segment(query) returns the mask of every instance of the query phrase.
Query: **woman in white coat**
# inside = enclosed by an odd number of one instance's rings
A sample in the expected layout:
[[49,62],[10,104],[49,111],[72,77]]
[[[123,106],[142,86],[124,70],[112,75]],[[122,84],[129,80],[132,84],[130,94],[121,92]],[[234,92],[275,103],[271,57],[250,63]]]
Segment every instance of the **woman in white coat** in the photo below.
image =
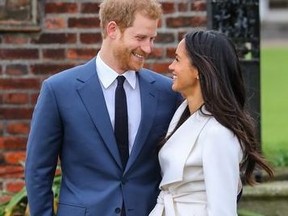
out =
[[160,147],[159,156],[163,179],[160,184],[161,191],[158,198],[157,203],[150,216],[233,216],[237,215],[237,196],[242,186],[239,173],[243,173],[246,183],[253,185],[254,181],[252,173],[256,166],[264,169],[272,177],[273,171],[258,152],[254,128],[251,118],[244,108],[246,102],[244,85],[239,61],[234,45],[225,35],[215,31],[194,31],[187,34],[177,47],[175,59],[169,67],[173,75],[173,90],[181,93],[185,99],[176,112],[170,124],[167,135]]

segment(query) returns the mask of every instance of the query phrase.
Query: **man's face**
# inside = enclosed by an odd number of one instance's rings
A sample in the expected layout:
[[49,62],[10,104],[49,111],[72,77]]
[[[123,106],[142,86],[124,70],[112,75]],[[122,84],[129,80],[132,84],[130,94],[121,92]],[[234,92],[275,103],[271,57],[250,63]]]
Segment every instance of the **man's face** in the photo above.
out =
[[136,71],[142,68],[147,57],[151,52],[153,47],[153,43],[155,38],[157,34],[157,28],[158,20],[153,20],[144,16],[139,13],[135,14],[135,19],[132,26],[124,30],[124,32],[120,33],[115,41],[113,50],[113,54],[114,58],[117,62],[117,68],[121,71],[134,70]]

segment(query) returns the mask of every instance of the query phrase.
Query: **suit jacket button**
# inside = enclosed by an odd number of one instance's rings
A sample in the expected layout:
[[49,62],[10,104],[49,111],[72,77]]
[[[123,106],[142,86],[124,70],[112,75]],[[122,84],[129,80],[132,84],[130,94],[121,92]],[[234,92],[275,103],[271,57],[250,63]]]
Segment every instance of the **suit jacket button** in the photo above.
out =
[[115,213],[119,214],[121,212],[121,208],[116,208],[115,211]]

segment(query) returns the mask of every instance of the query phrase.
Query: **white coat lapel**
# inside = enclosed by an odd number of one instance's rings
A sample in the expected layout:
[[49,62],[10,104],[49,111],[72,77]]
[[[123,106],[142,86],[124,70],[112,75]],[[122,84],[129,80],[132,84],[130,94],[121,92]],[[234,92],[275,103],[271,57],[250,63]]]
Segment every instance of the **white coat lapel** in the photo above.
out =
[[[162,173],[164,174],[160,185],[161,186],[171,183],[180,181],[183,179],[183,175],[185,163],[192,149],[196,142],[199,135],[204,127],[211,117],[203,115],[201,111],[197,111],[186,120],[169,139],[162,148],[159,154],[159,160],[161,165]],[[178,109],[175,114],[173,118],[169,127],[168,134],[173,130],[179,119],[183,111],[187,105],[186,100]],[[175,160],[171,163],[171,158],[175,158]]]
[[187,100],[184,100],[182,103],[177,109],[174,114],[174,115],[171,120],[168,128],[166,137],[173,131],[177,124],[183,112],[187,106]]

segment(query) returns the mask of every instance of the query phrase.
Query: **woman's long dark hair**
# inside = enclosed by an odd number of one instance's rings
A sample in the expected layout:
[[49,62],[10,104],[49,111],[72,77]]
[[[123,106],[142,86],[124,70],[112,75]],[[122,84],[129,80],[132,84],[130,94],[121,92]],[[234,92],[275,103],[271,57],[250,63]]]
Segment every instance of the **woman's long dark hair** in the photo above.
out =
[[[228,37],[221,33],[213,30],[209,31],[196,30],[185,35],[185,44],[187,52],[192,64],[198,69],[201,89],[206,109],[214,116],[216,120],[229,129],[236,135],[240,142],[244,155],[240,168],[246,183],[252,185],[256,182],[252,175],[256,167],[264,169],[271,178],[273,175],[273,171],[259,152],[259,144],[257,140],[256,131],[254,121],[246,109],[246,93],[238,56],[234,45]],[[177,126],[177,129],[188,117],[185,111]]]

